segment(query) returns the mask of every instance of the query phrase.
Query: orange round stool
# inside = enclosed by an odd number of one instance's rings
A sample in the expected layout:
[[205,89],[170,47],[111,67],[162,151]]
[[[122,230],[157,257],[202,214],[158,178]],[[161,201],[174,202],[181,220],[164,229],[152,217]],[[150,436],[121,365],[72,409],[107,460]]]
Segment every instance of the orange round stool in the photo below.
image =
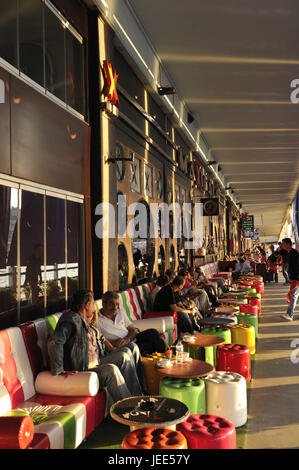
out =
[[156,364],[160,359],[165,357],[165,355],[161,353],[153,353],[151,356],[143,357],[142,358],[144,369],[144,373],[147,386],[148,393],[151,395],[159,395],[159,385],[162,378],[162,375],[158,373],[156,368]]
[[122,442],[122,449],[187,449],[187,443],[186,439],[182,433],[178,431],[172,430],[165,428],[156,428],[150,427],[148,428],[142,428],[135,430],[131,432],[125,436]]

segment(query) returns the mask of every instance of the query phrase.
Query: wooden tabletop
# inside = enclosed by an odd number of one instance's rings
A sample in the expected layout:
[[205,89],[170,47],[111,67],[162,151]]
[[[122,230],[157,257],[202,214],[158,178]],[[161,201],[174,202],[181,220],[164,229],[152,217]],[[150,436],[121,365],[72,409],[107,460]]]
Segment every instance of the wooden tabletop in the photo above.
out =
[[233,315],[237,313],[239,313],[239,309],[233,308],[229,306],[224,306],[222,307],[218,307],[215,309],[215,313],[216,315],[220,314],[219,315],[223,314],[228,315]]
[[[167,427],[172,426],[186,420],[190,414],[187,406],[183,403],[175,399],[161,396],[133,396],[119,401],[112,405],[110,412],[112,418],[121,423],[129,426],[138,427]],[[149,403],[153,406],[148,407]]]
[[183,343],[189,346],[202,347],[218,346],[218,345],[226,343],[224,339],[220,337],[212,335],[208,335],[200,334],[198,335],[194,335],[190,337],[195,339],[193,340],[188,340],[183,338]]
[[245,302],[241,301],[243,300],[235,299],[228,299],[220,298],[222,299],[218,299],[218,301],[219,303],[223,303],[235,305],[245,305]]
[[156,368],[157,372],[164,376],[175,378],[194,378],[201,377],[205,376],[214,371],[214,367],[206,362],[195,359],[190,360],[190,361],[178,364],[173,364],[172,366],[163,368]]

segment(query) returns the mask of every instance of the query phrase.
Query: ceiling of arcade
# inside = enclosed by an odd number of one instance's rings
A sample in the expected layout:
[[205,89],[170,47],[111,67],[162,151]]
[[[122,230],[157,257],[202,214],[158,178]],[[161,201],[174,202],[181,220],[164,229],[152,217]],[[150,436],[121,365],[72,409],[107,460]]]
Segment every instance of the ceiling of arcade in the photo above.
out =
[[185,2],[170,0],[155,1],[141,0],[129,0],[139,20],[172,79],[178,94],[193,115],[199,128],[204,135],[213,153],[213,157],[219,162],[243,209],[255,215],[256,224],[264,236],[278,236],[287,210],[293,198],[298,185],[299,163],[299,106],[291,102],[291,82],[299,77],[299,4],[297,0],[208,0],[189,0]]

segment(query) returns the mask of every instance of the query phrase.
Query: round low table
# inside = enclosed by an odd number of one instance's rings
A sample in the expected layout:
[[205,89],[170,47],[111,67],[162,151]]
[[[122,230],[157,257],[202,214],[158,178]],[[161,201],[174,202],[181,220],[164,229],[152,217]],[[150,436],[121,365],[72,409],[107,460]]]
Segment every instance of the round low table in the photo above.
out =
[[153,427],[159,428],[164,427],[175,429],[176,424],[186,420],[189,415],[189,410],[187,406],[178,400],[161,396],[133,396],[119,401],[112,405],[110,412],[112,418],[121,423],[130,426],[131,430],[138,428]]
[[220,345],[225,343],[225,341],[222,337],[211,335],[198,334],[200,335],[190,335],[188,340],[188,336],[183,337],[183,342],[185,350],[189,352],[191,358],[196,359],[202,360],[208,363],[215,368],[214,355],[214,348]]
[[164,376],[176,378],[184,378],[188,379],[202,377],[207,375],[213,371],[214,367],[206,362],[199,360],[193,359],[182,363],[174,364],[169,367],[161,368],[157,368],[157,372]]
[[196,320],[196,324],[199,326],[223,326],[227,325],[234,324],[234,321],[232,320],[220,317],[219,318],[211,317],[207,317],[209,318],[199,319],[201,320]]
[[217,336],[200,334],[198,335],[190,335],[190,339],[187,339],[187,334],[183,339],[183,344],[185,344],[189,346],[200,347],[206,348],[205,347],[217,346],[224,343],[225,342],[223,338]]
[[218,300],[220,302],[218,303],[225,304],[240,305],[244,305],[248,303],[247,301],[245,302],[241,300],[237,299],[223,298],[222,298]]
[[239,308],[227,306],[223,306],[221,307],[217,307],[215,310],[215,315],[224,315],[222,314],[229,315],[235,315],[239,312]]

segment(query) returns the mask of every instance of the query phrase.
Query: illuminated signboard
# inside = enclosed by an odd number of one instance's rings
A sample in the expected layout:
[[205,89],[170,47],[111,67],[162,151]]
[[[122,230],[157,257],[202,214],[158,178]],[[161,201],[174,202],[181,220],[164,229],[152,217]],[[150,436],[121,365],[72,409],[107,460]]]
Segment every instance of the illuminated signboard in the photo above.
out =
[[115,70],[113,70],[112,65],[106,60],[104,60],[103,62],[104,82],[105,80],[103,91],[104,96],[106,97],[109,102],[110,102],[118,108],[119,108],[120,105],[116,87],[117,80],[119,75],[117,74]]
[[243,237],[246,238],[252,238],[254,231],[254,216],[252,215],[245,215],[247,216],[242,219],[242,229]]

